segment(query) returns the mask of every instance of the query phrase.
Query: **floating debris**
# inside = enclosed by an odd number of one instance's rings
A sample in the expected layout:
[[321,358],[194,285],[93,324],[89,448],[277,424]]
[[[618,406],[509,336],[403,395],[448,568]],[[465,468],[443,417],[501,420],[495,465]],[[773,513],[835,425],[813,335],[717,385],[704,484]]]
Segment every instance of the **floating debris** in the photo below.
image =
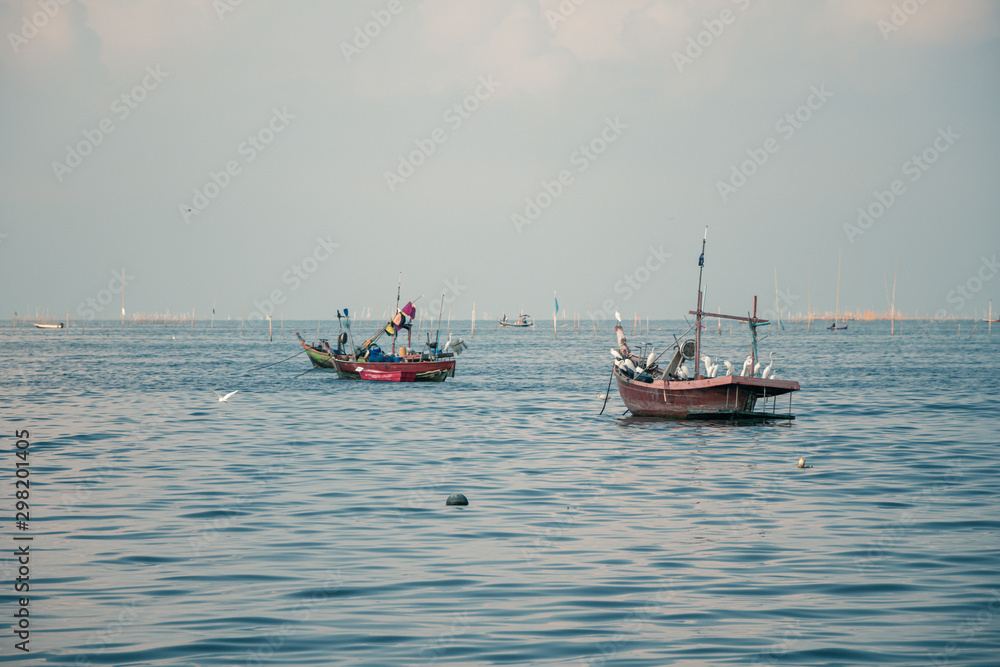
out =
[[468,500],[464,494],[458,493],[452,493],[448,498],[445,505],[452,506],[452,505],[459,506],[466,506],[469,504]]

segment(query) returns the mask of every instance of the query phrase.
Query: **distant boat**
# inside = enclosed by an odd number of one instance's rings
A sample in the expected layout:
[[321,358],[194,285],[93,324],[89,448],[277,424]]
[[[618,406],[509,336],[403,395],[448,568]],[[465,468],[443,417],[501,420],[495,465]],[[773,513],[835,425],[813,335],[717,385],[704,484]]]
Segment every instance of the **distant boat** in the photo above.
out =
[[532,327],[534,323],[530,319],[529,315],[522,313],[514,320],[508,320],[504,314],[502,318],[498,319],[498,322],[501,327],[508,327],[521,328]]
[[41,329],[60,329],[64,328],[64,323],[52,324],[34,323],[34,327]]
[[831,326],[827,327],[826,329],[831,331],[846,330],[848,325],[838,326],[839,312],[839,293],[840,279],[841,257],[841,250],[838,253],[838,267],[837,290],[836,295],[835,318]]
[[[744,317],[704,312],[700,268],[699,275],[698,309],[689,313],[696,315],[694,340],[675,343],[672,358],[666,366],[660,366],[653,352],[637,354],[630,350],[620,320],[615,328],[618,346],[610,350],[615,359],[612,373],[624,404],[633,415],[676,419],[761,421],[794,418],[790,411],[779,413],[773,403],[774,398],[800,389],[799,382],[768,377],[769,368],[758,374],[757,327],[769,324],[766,320],[756,317],[756,296],[752,316]],[[718,364],[706,369],[707,376],[700,372],[702,321],[706,316],[748,322],[751,335],[750,354],[744,364],[745,374],[716,375]],[[687,360],[694,360],[694,376],[683,367]],[[705,240],[698,266],[703,267]],[[762,403],[762,409],[756,409],[758,401]],[[768,399],[773,400],[769,411]]]

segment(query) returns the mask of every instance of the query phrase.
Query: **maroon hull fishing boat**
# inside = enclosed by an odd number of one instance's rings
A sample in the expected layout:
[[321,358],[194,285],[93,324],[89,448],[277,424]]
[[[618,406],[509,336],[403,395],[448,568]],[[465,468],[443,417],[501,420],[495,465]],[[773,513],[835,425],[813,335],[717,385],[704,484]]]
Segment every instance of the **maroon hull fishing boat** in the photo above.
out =
[[[461,338],[449,339],[440,351],[437,339],[431,341],[428,333],[425,351],[417,350],[411,347],[411,323],[417,312],[412,302],[407,302],[378,332],[356,348],[351,341],[351,321],[348,311],[344,308],[345,316],[339,310],[337,314],[342,330],[336,340],[337,346],[333,349],[326,340],[321,340],[319,345],[307,343],[300,335],[296,335],[315,368],[334,368],[340,378],[398,382],[439,382],[455,375],[456,355],[460,354],[467,346]],[[376,343],[384,333],[392,337],[392,350],[384,351]],[[396,337],[401,330],[407,330],[407,347],[396,347]]]
[[[618,346],[610,351],[615,358],[612,373],[621,397],[629,412],[637,416],[651,416],[675,419],[762,421],[776,419],[795,419],[791,413],[791,393],[800,389],[799,382],[773,379],[771,371],[774,361],[761,372],[757,346],[757,328],[770,323],[756,316],[756,296],[754,300],[753,313],[745,317],[703,312],[701,281],[707,232],[706,228],[699,264],[698,307],[689,314],[695,315],[695,339],[672,345],[673,354],[667,366],[661,366],[652,351],[648,355],[636,354],[629,348],[619,317],[615,328]],[[704,316],[747,322],[751,333],[751,350],[739,374],[735,374],[733,365],[725,361],[729,374],[718,376],[719,363],[712,365],[710,357],[702,357],[701,334]],[[777,396],[789,395],[788,412],[777,412]],[[685,362],[695,360],[693,373],[686,371]],[[701,363],[704,359],[706,368],[702,374]]]

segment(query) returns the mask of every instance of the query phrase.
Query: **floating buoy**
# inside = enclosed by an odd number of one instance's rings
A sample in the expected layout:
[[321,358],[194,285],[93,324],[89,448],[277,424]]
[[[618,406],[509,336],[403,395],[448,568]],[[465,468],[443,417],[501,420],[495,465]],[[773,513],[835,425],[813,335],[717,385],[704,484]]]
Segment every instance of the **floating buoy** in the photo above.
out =
[[468,500],[464,494],[458,493],[453,493],[448,497],[446,501],[446,505],[451,506],[466,506],[469,504]]

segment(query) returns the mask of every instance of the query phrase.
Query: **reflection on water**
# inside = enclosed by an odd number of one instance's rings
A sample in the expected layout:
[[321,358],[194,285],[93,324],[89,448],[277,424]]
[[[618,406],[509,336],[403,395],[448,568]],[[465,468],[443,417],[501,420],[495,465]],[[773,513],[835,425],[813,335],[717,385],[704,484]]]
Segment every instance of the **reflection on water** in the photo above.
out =
[[[446,383],[409,385],[342,381],[327,371],[310,372],[304,355],[258,370],[298,351],[287,322],[284,338],[243,337],[232,323],[196,332],[149,326],[125,332],[7,330],[0,373],[5,423],[32,432],[32,652],[15,656],[9,636],[0,661],[23,664],[158,665],[616,664],[993,664],[1000,637],[997,465],[997,338],[955,339],[950,325],[889,337],[880,325],[854,324],[844,333],[787,331],[766,340],[781,378],[799,380],[792,422],[744,425],[679,423],[627,416],[614,388],[600,417],[614,335],[561,333],[556,346],[543,331],[455,331],[471,345]],[[712,359],[742,360],[746,337],[733,333],[704,339]],[[452,491],[468,495],[468,507],[444,506]],[[5,548],[2,577],[11,582],[16,565]],[[685,325],[661,322],[663,341]],[[240,392],[221,405],[211,390]],[[800,455],[814,468],[796,468]]]

